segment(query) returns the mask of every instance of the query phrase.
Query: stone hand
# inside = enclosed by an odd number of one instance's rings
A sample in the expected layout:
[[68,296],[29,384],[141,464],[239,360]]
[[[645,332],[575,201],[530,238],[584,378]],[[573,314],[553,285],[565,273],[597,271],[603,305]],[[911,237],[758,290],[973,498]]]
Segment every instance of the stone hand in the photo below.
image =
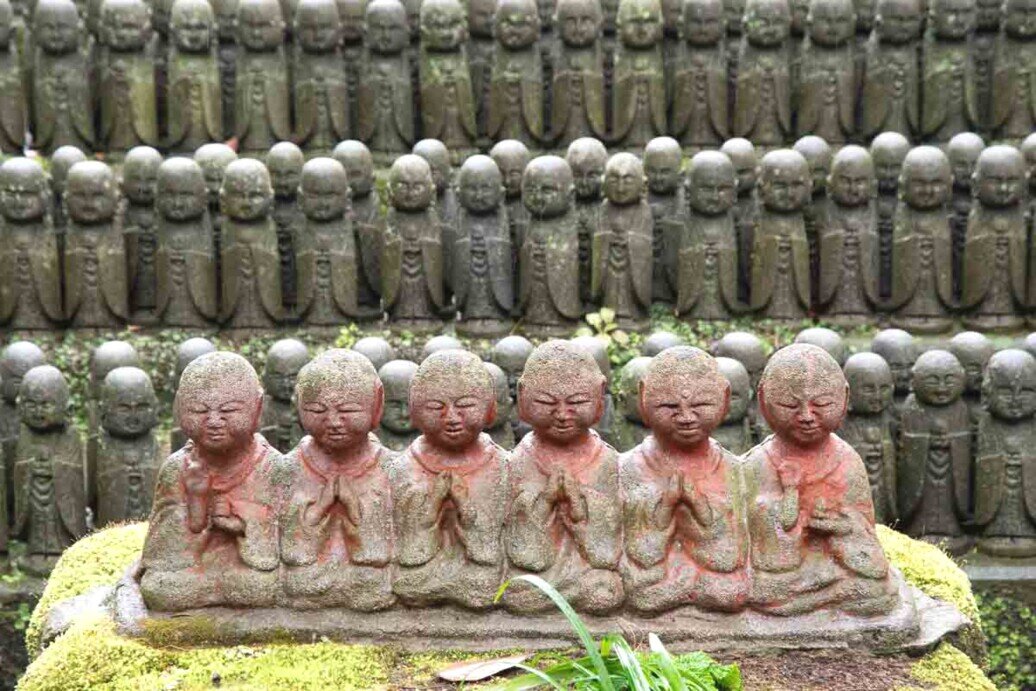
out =
[[434,481],[430,497],[435,511],[439,510],[445,500],[450,494],[453,482],[452,473],[446,472],[437,475]]
[[183,477],[183,482],[185,491],[189,496],[198,497],[204,497],[210,492],[211,486],[211,480],[208,472],[202,465],[195,463],[188,462],[184,470]]
[[778,466],[777,470],[781,486],[786,489],[790,487],[798,487],[801,482],[801,466],[797,463],[792,462],[790,463],[783,463]]
[[564,473],[562,477],[562,485],[565,497],[568,501],[569,505],[569,514],[573,521],[578,522],[584,522],[587,518],[587,512],[586,500],[578,484],[568,473]]
[[211,522],[214,527],[225,532],[236,535],[243,535],[245,532],[245,525],[243,520],[239,517],[233,514],[229,501],[223,495],[219,495],[214,500],[211,511]]
[[335,491],[337,499],[343,506],[345,510],[347,519],[354,525],[358,525],[362,516],[362,512],[358,498],[353,488],[345,477],[340,476],[335,479]]
[[313,527],[319,524],[329,512],[336,500],[336,489],[334,481],[324,484],[316,501],[309,504],[306,508],[303,515],[303,519],[307,526]]

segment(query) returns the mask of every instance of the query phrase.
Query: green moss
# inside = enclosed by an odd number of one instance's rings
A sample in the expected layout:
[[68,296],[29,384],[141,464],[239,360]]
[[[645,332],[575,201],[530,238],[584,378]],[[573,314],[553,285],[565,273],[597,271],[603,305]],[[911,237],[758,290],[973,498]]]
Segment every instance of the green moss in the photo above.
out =
[[976,588],[976,595],[983,618],[983,630],[988,640],[989,656],[988,674],[1000,691],[1022,691],[1036,688],[1036,640],[1032,634],[1036,629],[1036,611],[1007,587]]
[[994,685],[968,656],[950,644],[943,643],[934,651],[923,658],[911,668],[911,676],[938,691],[998,691]]
[[981,616],[967,576],[946,553],[936,546],[913,539],[884,526],[878,525],[877,530],[878,538],[888,558],[903,574],[907,581],[931,597],[953,603],[965,616],[977,623]]

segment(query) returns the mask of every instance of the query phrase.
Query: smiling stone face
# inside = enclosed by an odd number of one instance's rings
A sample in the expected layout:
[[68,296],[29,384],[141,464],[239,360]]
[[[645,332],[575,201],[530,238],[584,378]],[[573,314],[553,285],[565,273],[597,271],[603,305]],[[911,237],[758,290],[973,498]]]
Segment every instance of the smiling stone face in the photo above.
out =
[[329,453],[340,453],[364,442],[371,431],[378,426],[384,401],[384,390],[371,362],[359,353],[335,348],[323,353],[299,371],[295,390],[301,425],[320,448]]
[[204,355],[191,362],[184,370],[176,396],[175,405],[182,430],[202,453],[215,457],[230,456],[248,447],[258,428],[262,407],[263,391],[257,374],[247,360],[237,354],[226,352],[216,352]]
[[390,171],[388,187],[392,205],[397,209],[407,211],[417,211],[427,208],[431,203],[435,194],[435,187],[431,169],[425,159],[412,153],[397,158]]
[[990,413],[996,417],[1007,420],[1020,420],[1032,417],[1036,412],[1036,358],[1024,351],[1015,349],[1008,349],[997,353],[990,359],[983,383],[984,400]]
[[643,194],[645,185],[645,179],[643,166],[639,158],[629,153],[619,153],[610,158],[605,168],[604,185],[604,192],[609,201],[618,205],[627,205],[635,203],[640,200]]
[[410,411],[413,425],[421,431],[426,441],[433,447],[450,451],[463,451],[474,443],[484,428],[491,426],[496,417],[495,396],[493,383],[481,360],[474,353],[458,350],[447,350],[434,353],[421,363],[410,385]]
[[640,397],[641,414],[646,425],[663,448],[693,449],[706,442],[713,431],[722,423],[729,407],[730,385],[720,372],[714,359],[702,350],[689,346],[678,346],[665,351],[654,358],[641,384]]
[[793,344],[778,351],[771,357],[763,373],[759,386],[760,408],[767,422],[781,441],[793,446],[811,448],[823,443],[841,424],[847,409],[848,384],[837,362],[824,349],[808,344]]
[[922,354],[915,363],[912,369],[912,387],[915,395],[923,403],[935,406],[946,406],[958,400],[964,392],[966,377],[964,368],[953,354],[944,350],[933,350]]
[[66,380],[58,369],[49,365],[40,365],[26,372],[21,382],[18,395],[18,407],[21,419],[30,428],[40,433],[63,427],[67,422],[69,393]]
[[458,183],[458,197],[461,204],[465,209],[477,214],[487,213],[498,208],[503,198],[503,179],[500,170],[492,158],[482,155],[477,155],[469,158],[465,161],[460,170]]
[[299,192],[299,204],[306,217],[318,221],[328,221],[345,216],[348,206],[349,187],[347,173],[342,165],[332,158],[314,158],[306,163],[302,170]]
[[528,360],[518,386],[519,417],[530,425],[540,437],[555,444],[567,445],[584,438],[592,426],[600,420],[604,409],[604,392],[606,381],[598,364],[589,352],[568,341],[553,340],[543,344],[536,348]]
[[101,402],[101,424],[111,435],[130,438],[145,434],[157,424],[157,410],[158,402],[150,379],[144,371],[134,367],[121,367],[112,371],[106,376],[102,387]]
[[736,200],[737,190],[737,175],[733,164],[726,155],[713,151],[706,151],[695,154],[691,161],[689,175],[689,203],[693,210],[704,215],[713,216],[725,213],[733,207]]
[[220,200],[222,212],[232,219],[246,222],[259,220],[268,214],[272,205],[274,196],[269,172],[261,162],[253,159],[242,159],[233,161],[226,167],[220,192]]
[[894,388],[892,371],[883,358],[873,353],[858,353],[851,356],[845,364],[844,372],[850,387],[850,410],[857,414],[867,415],[880,413],[891,404]]

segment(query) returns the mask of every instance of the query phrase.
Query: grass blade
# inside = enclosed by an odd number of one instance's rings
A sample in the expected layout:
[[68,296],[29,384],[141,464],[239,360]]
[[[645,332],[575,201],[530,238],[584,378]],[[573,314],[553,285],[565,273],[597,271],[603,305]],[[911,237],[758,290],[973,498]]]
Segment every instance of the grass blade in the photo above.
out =
[[615,655],[619,662],[624,675],[633,691],[653,691],[652,687],[647,678],[638,656],[632,649],[627,641],[619,635],[614,635],[612,643]]
[[672,691],[687,691],[687,685],[679,670],[678,670],[672,657],[659,638],[655,633],[649,633],[649,648],[655,656],[657,665],[660,673],[667,682]]

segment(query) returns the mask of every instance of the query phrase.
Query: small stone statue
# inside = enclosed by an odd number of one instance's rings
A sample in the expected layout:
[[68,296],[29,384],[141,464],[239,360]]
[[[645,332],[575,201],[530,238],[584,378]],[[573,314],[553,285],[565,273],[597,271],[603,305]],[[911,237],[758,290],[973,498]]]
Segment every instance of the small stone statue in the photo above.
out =
[[578,264],[579,298],[586,306],[591,303],[590,285],[592,260],[592,239],[601,223],[602,191],[605,167],[608,160],[608,153],[603,143],[591,137],[583,137],[572,142],[567,149],[565,159],[571,170],[575,187],[575,213],[578,231]]
[[739,277],[738,296],[740,300],[747,303],[749,295],[751,275],[751,255],[753,247],[757,206],[755,196],[758,162],[755,148],[749,140],[740,137],[728,140],[721,146],[720,151],[729,157],[734,165],[737,177],[737,195],[734,207],[734,214],[738,255],[738,273]]
[[880,304],[881,246],[875,203],[875,177],[873,160],[866,149],[852,144],[840,149],[834,158],[827,184],[827,199],[821,201],[817,210],[818,252],[819,262],[818,301],[824,308],[826,320],[853,326],[869,318],[875,305]]
[[966,243],[963,251],[962,304],[973,309],[963,320],[969,328],[987,331],[1015,330],[1022,327],[1027,291],[1026,265],[1030,262],[1027,255],[1026,212],[1024,201],[1026,194],[1026,166],[1022,154],[1013,147],[1000,145],[986,148],[980,155],[973,175],[975,202],[968,217]]
[[800,135],[813,134],[836,146],[843,144],[854,135],[856,122],[857,74],[857,63],[855,55],[855,33],[856,19],[852,0],[812,0],[807,18],[807,40],[803,41],[800,59],[797,107],[797,128]]
[[335,0],[338,15],[340,20],[342,41],[341,52],[345,68],[347,84],[347,99],[349,131],[354,133],[357,120],[357,93],[365,47],[365,21],[367,0]]
[[382,444],[395,451],[404,451],[420,433],[412,424],[410,414],[410,385],[418,367],[416,363],[406,360],[391,360],[378,369],[378,375],[385,388],[385,408],[380,427],[376,432]]
[[[520,380],[518,395],[519,416],[533,428],[514,449],[510,464],[511,496],[506,542],[509,561],[515,570],[536,573],[555,586],[575,608],[601,614],[618,608],[625,596],[618,568],[622,547],[618,454],[591,429],[603,414],[606,381],[590,354],[569,342],[548,341],[533,351]],[[550,609],[552,603],[535,588],[523,584],[506,592],[503,601],[509,610],[526,613]]]
[[239,0],[236,21],[238,50],[236,57],[233,106],[234,118],[234,135],[238,142],[238,152],[245,154],[263,154],[277,141],[290,141],[292,137],[290,114],[291,102],[288,76],[289,72],[284,47],[285,24],[277,0]]
[[404,453],[385,463],[392,489],[398,570],[393,590],[403,603],[410,605],[454,604],[469,609],[489,609],[502,578],[505,564],[502,533],[510,484],[507,453],[481,431],[492,423],[496,413],[493,383],[481,360],[472,353],[454,350],[435,353],[420,365],[410,386],[411,420],[421,434]]
[[484,430],[498,446],[508,450],[513,449],[515,445],[514,429],[511,424],[513,413],[514,404],[510,394],[510,389],[507,374],[496,364],[489,362],[484,362],[485,368],[492,378],[495,396],[497,414],[493,422]]
[[80,18],[75,4],[70,0],[39,0],[33,13],[32,30],[34,49],[31,72],[32,92],[32,120],[33,146],[46,154],[53,154],[60,146],[71,145],[85,151],[91,150],[95,137],[93,118],[94,98],[91,87],[90,66],[80,45]]
[[22,49],[18,44],[14,26],[15,15],[10,2],[5,0],[0,5],[0,151],[5,155],[21,155],[24,146],[27,126],[28,106]]
[[209,326],[218,314],[216,258],[212,222],[207,206],[206,183],[201,166],[190,158],[174,157],[162,163],[158,169],[157,192],[155,204],[157,245],[154,262],[155,288],[155,316],[166,327],[203,328]]
[[429,338],[424,345],[421,352],[421,361],[428,358],[432,354],[445,350],[457,350],[455,349],[465,350],[464,344],[458,339],[452,336],[444,334],[440,334]]
[[819,253],[818,238],[820,222],[818,218],[826,201],[827,183],[833,158],[833,148],[823,139],[814,135],[806,135],[795,141],[792,148],[803,156],[808,163],[812,179],[811,192],[808,202],[804,208],[804,215],[806,234],[809,243],[810,265],[812,288],[811,303],[816,305],[819,274]]
[[793,343],[814,345],[821,348],[831,356],[840,366],[844,366],[848,355],[848,350],[845,342],[839,334],[831,329],[820,327],[810,327],[798,332]]
[[535,0],[499,0],[493,20],[494,34],[496,41],[486,104],[486,132],[490,140],[517,139],[532,147],[544,138],[544,120],[543,66],[538,41],[540,34],[540,21]]
[[971,424],[967,405],[961,398],[965,383],[965,371],[957,359],[946,350],[930,350],[919,356],[912,370],[912,392],[900,411],[900,438],[896,480],[899,512],[907,534],[934,543],[939,543],[952,554],[961,554],[971,547],[972,538],[964,533],[962,523],[968,516],[970,497]]
[[550,133],[557,147],[563,148],[584,137],[603,138],[607,133],[604,53],[601,44],[602,10],[601,3],[590,0],[558,0],[555,18],[558,36],[551,59],[553,74],[550,105]]
[[61,277],[57,240],[52,221],[47,175],[37,162],[27,158],[11,158],[0,165],[0,213],[3,222],[0,228],[0,263],[5,269],[0,279],[0,320],[9,330],[49,330],[64,317],[61,299]]
[[289,142],[278,142],[270,150],[266,158],[266,163],[274,193],[271,215],[277,230],[277,244],[280,267],[281,289],[284,306],[291,312],[295,312],[297,305],[297,293],[298,280],[295,263],[297,238],[304,223],[305,217],[298,201],[301,173],[307,157],[296,144]]
[[357,136],[369,146],[379,165],[389,165],[395,157],[409,150],[415,140],[414,123],[414,97],[411,87],[412,68],[409,47],[409,35],[405,8],[399,0],[374,0],[366,6],[365,23],[366,42],[357,89]]
[[593,357],[605,379],[607,385],[604,392],[604,408],[599,420],[593,425],[593,429],[608,443],[614,445],[613,441],[614,423],[616,418],[615,407],[611,386],[612,382],[612,370],[607,345],[603,340],[595,336],[585,335],[580,335],[570,339],[570,343],[578,348],[587,352]]
[[884,359],[873,353],[856,353],[845,362],[844,373],[849,385],[849,405],[847,415],[837,434],[858,453],[863,461],[870,486],[876,523],[891,524],[897,519],[896,484],[896,421],[892,403],[894,388],[892,371]]
[[203,144],[223,140],[223,119],[218,50],[219,46],[219,32],[212,7],[206,0],[175,0],[171,8],[168,65],[168,94],[165,100],[165,120],[168,131],[168,146],[171,151],[190,154]]
[[979,421],[984,412],[981,396],[984,372],[990,359],[996,351],[996,347],[988,337],[981,333],[965,331],[957,334],[946,344],[946,349],[957,358],[965,372],[964,387],[962,397],[968,407],[973,432],[977,433]]
[[[249,607],[272,606],[279,592],[277,509],[285,475],[282,458],[258,432],[264,394],[255,371],[242,356],[223,351],[200,356],[185,368],[175,400],[178,418],[190,442],[162,463],[155,489],[155,498],[140,565],[140,589],[148,609],[155,611],[173,611],[210,606]],[[217,410],[225,421],[222,429],[214,430],[206,420]]]
[[121,367],[111,371],[104,380],[100,404],[100,420],[102,429],[98,439],[96,486],[97,526],[102,527],[113,523],[146,520],[151,508],[156,476],[161,461],[159,444],[154,429],[157,424],[158,401],[149,378],[145,372],[135,367]]
[[754,394],[758,387],[760,379],[769,357],[768,348],[756,334],[745,332],[730,332],[721,338],[713,347],[713,355],[718,358],[725,357],[739,361],[746,369],[750,378],[752,397],[749,403],[748,414],[755,440],[760,441],[771,433],[766,421],[759,410],[759,403]]
[[972,49],[976,12],[976,0],[931,0],[928,4],[928,27],[922,43],[922,134],[930,141],[947,142],[958,133],[979,128],[982,124],[977,97],[974,55]]
[[[14,341],[0,352],[0,458],[3,462],[3,473],[1,479],[5,489],[0,495],[0,500],[3,504],[3,512],[0,512],[0,524],[6,525],[6,518],[10,515],[14,500],[14,489],[13,472],[21,422],[21,417],[16,404],[21,384],[26,373],[33,368],[46,363],[45,355],[37,345],[28,341]],[[2,552],[7,550],[4,542]]]
[[283,339],[276,342],[270,347],[262,374],[262,380],[265,394],[260,432],[273,447],[284,454],[290,451],[302,436],[297,409],[293,397],[299,372],[310,360],[308,349],[304,343],[295,339]]
[[221,105],[224,135],[228,137],[234,132],[236,75],[238,49],[237,40],[237,13],[239,6],[239,0],[214,0],[211,4],[215,14],[218,31],[218,53],[221,89]]
[[953,175],[950,222],[953,241],[953,257],[954,297],[958,299],[961,295],[964,272],[962,263],[967,234],[968,220],[973,205],[974,191],[973,177],[979,156],[986,147],[983,139],[973,132],[963,132],[952,137],[945,149]]
[[733,133],[749,139],[756,145],[770,147],[782,145],[792,135],[792,86],[787,47],[790,28],[790,10],[787,0],[747,0],[743,22],[744,32],[737,61],[737,75],[734,87]]
[[459,0],[424,0],[420,5],[420,28],[421,34],[419,72],[420,94],[420,114],[425,136],[441,140],[452,154],[451,162],[456,165],[475,152],[477,129],[476,122],[476,101],[473,93],[469,66],[464,46],[466,39],[466,22],[464,9]]
[[222,214],[221,264],[222,280],[220,319],[227,328],[248,329],[269,328],[283,316],[281,269],[278,251],[276,226],[271,216],[274,195],[269,173],[263,164],[253,159],[240,159],[232,162],[226,168],[219,195]]
[[975,523],[984,526],[977,542],[978,549],[991,555],[1009,557],[1031,557],[1036,555],[1036,487],[1034,453],[1036,438],[1034,419],[1036,412],[1036,360],[1024,351],[1009,349],[993,354],[987,367],[983,384],[983,395],[988,413],[979,429],[977,457],[975,463]]
[[894,230],[894,219],[898,203],[899,180],[903,161],[911,147],[907,137],[897,132],[884,132],[873,138],[870,149],[877,185],[877,193],[875,205],[880,252],[879,294],[883,300],[887,300],[891,294],[892,276],[892,254]]
[[682,163],[682,153],[679,142],[670,137],[657,137],[648,142],[643,154],[643,163],[647,186],[646,199],[651,208],[653,223],[653,264],[656,269],[652,281],[652,297],[654,301],[673,303],[676,291],[677,252],[680,236],[686,224],[686,205],[681,167]]
[[504,205],[507,217],[512,248],[520,248],[528,225],[528,214],[521,200],[521,183],[525,168],[531,159],[530,150],[519,140],[508,139],[499,142],[490,149],[489,156],[496,164],[501,174],[504,188]]
[[158,145],[158,121],[155,76],[155,58],[149,7],[141,0],[103,0],[101,21],[102,46],[96,67],[100,78],[99,91],[100,115],[98,137],[99,146],[109,154],[119,155],[138,145]]
[[139,367],[141,363],[138,353],[132,345],[124,341],[114,340],[102,343],[91,352],[89,370],[89,386],[86,402],[87,432],[86,447],[87,489],[90,506],[94,505],[99,452],[99,440],[101,436],[102,398],[104,381],[109,373],[120,367]]
[[640,148],[653,138],[667,133],[667,106],[666,85],[662,44],[662,16],[660,0],[620,0],[617,18],[619,42],[615,54],[611,89],[612,123],[611,140],[628,149]]
[[67,220],[64,207],[64,196],[67,180],[68,171],[77,163],[87,160],[86,154],[75,146],[67,145],[58,148],[50,158],[50,199],[55,233],[62,235],[66,232]]
[[370,336],[359,339],[355,342],[351,349],[359,353],[368,359],[374,367],[376,372],[385,364],[390,361],[395,360],[397,356],[395,348],[384,338]]
[[994,84],[994,62],[998,39],[1001,34],[1001,13],[1007,14],[1002,0],[976,0],[975,11],[974,33],[969,50],[973,60],[975,85],[975,96],[978,113],[978,126],[984,133],[990,131],[993,110]]
[[454,187],[452,183],[452,174],[451,161],[453,156],[441,140],[434,139],[423,139],[415,144],[411,153],[419,156],[424,159],[430,167],[435,187],[437,209],[444,226],[451,232],[458,215],[459,205]]
[[811,298],[811,282],[809,245],[806,233],[805,209],[810,200],[811,186],[810,168],[805,158],[796,151],[786,149],[767,153],[760,162],[758,195],[760,204],[757,220],[752,258],[751,306],[767,318],[797,321],[808,316]]
[[[491,361],[502,369],[507,376],[510,399],[514,404],[517,400],[517,385],[526,363],[534,349],[533,344],[523,336],[511,335],[501,339],[494,344],[491,353]],[[530,429],[527,424],[519,420],[516,404],[510,410],[509,421],[512,427],[515,439],[520,440]]]
[[434,200],[435,188],[430,165],[421,157],[410,153],[397,159],[390,170],[388,185],[390,207],[386,221],[381,260],[383,302],[391,320],[403,328],[426,331],[440,331],[442,322],[440,315],[445,309],[446,267],[444,263],[443,230]]
[[671,130],[683,146],[692,148],[718,146],[729,134],[728,78],[729,70],[728,49],[726,44],[722,0],[690,0],[682,4],[680,23],[680,36],[682,40],[671,74],[670,94],[672,99]]
[[752,606],[767,613],[784,616],[831,608],[862,617],[890,612],[898,603],[896,587],[874,528],[875,517],[866,468],[857,451],[834,434],[845,418],[849,387],[837,363],[819,347],[797,343],[776,352],[767,365],[758,389],[760,407],[775,434],[749,452],[744,461],[745,489],[753,568]]
[[457,328],[459,333],[479,337],[498,336],[513,329],[511,314],[514,306],[513,249],[507,216],[503,201],[504,191],[502,175],[495,162],[489,156],[477,155],[466,160],[460,169],[458,191],[461,209],[452,251],[451,281],[459,317]]
[[529,214],[529,226],[518,256],[519,279],[518,310],[523,316],[523,323],[529,331],[554,335],[568,335],[582,315],[582,303],[580,299],[580,233],[578,215],[571,208],[573,173],[566,160],[556,156],[541,156],[532,160],[525,169],[522,185],[522,201]]
[[950,165],[946,155],[932,145],[913,148],[905,157],[900,178],[900,204],[896,212],[894,230],[892,304],[896,309],[893,325],[918,333],[938,333],[948,330],[953,324],[948,310],[954,303],[952,265],[952,233],[948,214],[952,180]]
[[[860,103],[860,121],[862,133],[867,136],[890,132],[909,138],[917,137],[920,129],[920,83],[918,49],[924,17],[922,2],[918,0],[878,0],[874,32],[867,43]],[[875,142],[871,143],[871,154],[877,156]]]
[[920,352],[913,336],[909,333],[900,329],[883,329],[876,334],[870,344],[870,350],[884,359],[889,366],[892,373],[894,389],[893,394],[893,411],[898,418],[900,409],[911,391],[912,369]]
[[472,90],[476,103],[477,126],[480,138],[486,138],[486,114],[490,82],[490,73],[493,67],[496,45],[493,28],[494,16],[497,9],[497,0],[469,0],[466,6],[468,23],[468,37],[465,47],[469,63],[472,85]]
[[644,197],[645,179],[642,163],[634,154],[620,153],[609,159],[605,171],[604,184],[605,200],[602,206],[601,224],[593,236],[591,288],[593,297],[603,307],[614,311],[617,323],[624,328],[643,328],[647,324],[652,297],[653,249],[653,224],[650,205]]
[[[189,364],[203,355],[217,351],[215,345],[206,338],[198,337],[193,337],[181,343],[178,348],[173,382],[172,382],[174,393],[179,387],[180,380],[184,371]],[[170,446],[173,452],[184,447],[188,441],[180,424],[177,412],[174,405],[173,416],[173,426],[170,432]]]
[[344,350],[329,350],[301,369],[295,389],[300,420],[307,434],[284,460],[290,472],[286,501],[279,512],[280,544],[284,590],[292,609],[336,607],[365,611],[384,609],[393,603],[391,575],[392,545],[392,499],[388,477],[382,466],[394,455],[380,444],[371,432],[377,426],[383,410],[384,390],[372,365],[360,354]]
[[328,154],[339,140],[346,139],[351,129],[348,69],[342,55],[342,22],[339,18],[335,0],[300,0],[294,18],[294,39],[295,49],[292,70],[292,81],[296,140],[310,153]]
[[119,221],[125,240],[131,315],[134,323],[156,323],[156,272],[157,220],[155,208],[158,170],[164,159],[158,151],[148,146],[137,146],[127,152],[122,171],[121,201],[118,213]]
[[213,225],[214,249],[218,259],[221,253],[223,217],[220,200],[220,193],[226,169],[237,157],[235,151],[225,144],[213,143],[203,145],[197,149],[194,155],[194,159],[202,169],[207,189],[210,219]]
[[641,383],[652,361],[651,357],[640,356],[630,360],[622,367],[617,378],[615,397],[616,413],[611,425],[610,442],[620,452],[629,451],[641,443],[650,433],[650,429],[646,427],[640,409],[640,389]]
[[667,331],[655,331],[643,339],[640,347],[641,355],[648,357],[653,357],[668,348],[680,345],[687,345],[685,339],[678,335]]
[[1007,0],[1003,6],[1003,31],[996,39],[997,43],[993,61],[991,117],[990,127],[999,133],[1001,138],[1019,142],[1028,137],[1036,130],[1036,86],[1032,85],[1031,67],[1036,61],[1036,24],[1028,18],[1034,10],[1032,0]]
[[1027,137],[1019,147],[1019,149],[1026,161],[1028,171],[1029,189],[1029,215],[1030,219],[1036,218],[1036,131]]
[[621,482],[626,499],[624,513],[626,557],[624,579],[630,606],[639,612],[658,613],[684,605],[713,610],[737,611],[747,603],[751,581],[748,572],[748,541],[744,525],[745,500],[737,458],[709,437],[722,421],[729,405],[730,386],[711,357],[696,348],[681,345],[655,357],[641,385],[640,406],[651,436],[620,460]]
[[678,315],[688,319],[725,320],[745,308],[738,298],[739,270],[739,250],[734,207],[737,185],[735,168],[727,155],[714,151],[702,151],[692,156],[687,181],[687,188],[690,213],[681,231],[682,238],[675,249],[677,256],[676,283],[678,287],[676,305]]
[[68,223],[64,252],[64,289],[65,315],[73,327],[107,329],[118,328],[128,316],[128,291],[124,240],[116,215],[118,191],[114,174],[106,164],[96,161],[86,161],[74,165],[68,173],[65,201]]
[[753,398],[750,378],[744,365],[735,359],[723,357],[716,357],[716,364],[720,374],[726,379],[730,387],[730,398],[729,407],[723,421],[711,433],[712,438],[726,450],[735,455],[739,456],[750,450],[754,444],[751,419],[748,413]]
[[379,249],[382,225],[381,202],[375,186],[374,173],[374,162],[371,152],[361,141],[347,139],[336,146],[332,155],[346,170],[351,198],[348,210],[349,221],[357,238],[359,265],[358,303],[364,315],[381,315],[381,278]]
[[12,537],[26,542],[26,554],[18,565],[29,574],[45,577],[49,574],[61,553],[86,532],[87,491],[84,485],[85,469],[82,443],[75,426],[70,424],[68,408],[69,394],[67,382],[60,371],[49,365],[42,365],[29,370],[22,380],[18,395],[18,409],[22,423],[13,459],[14,518],[10,533]]

